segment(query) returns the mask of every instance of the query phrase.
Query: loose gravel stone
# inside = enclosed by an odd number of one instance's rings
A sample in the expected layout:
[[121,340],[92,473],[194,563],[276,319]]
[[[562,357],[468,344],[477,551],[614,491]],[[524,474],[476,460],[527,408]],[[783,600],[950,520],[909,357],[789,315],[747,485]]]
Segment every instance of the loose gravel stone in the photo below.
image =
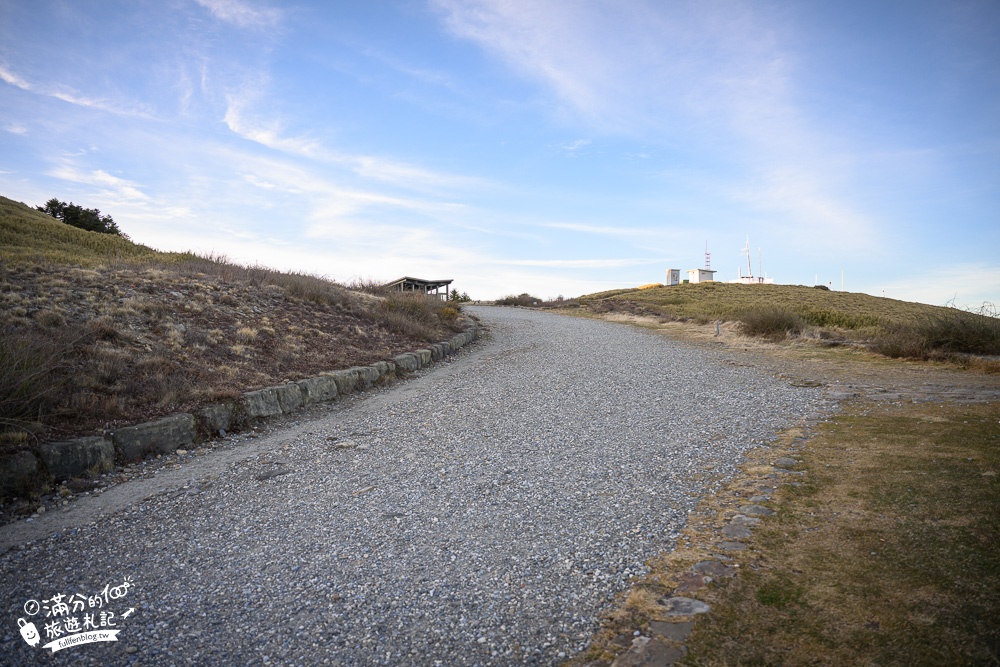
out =
[[[749,368],[723,364],[710,354],[628,326],[517,309],[471,308],[490,327],[492,338],[396,386],[335,403],[242,444],[243,450],[217,447],[160,475],[174,486],[119,511],[74,522],[78,509],[65,514],[58,533],[0,554],[0,587],[7,620],[0,647],[16,665],[39,659],[15,630],[27,601],[77,593],[90,596],[129,577],[133,587],[113,610],[119,641],[70,647],[44,658],[52,665],[224,664],[341,665],[555,665],[585,648],[601,617],[655,554],[670,550],[699,498],[717,490],[736,473],[746,451],[770,443],[778,430],[828,412],[834,406],[821,388],[798,387]],[[45,617],[33,618],[46,644]]]

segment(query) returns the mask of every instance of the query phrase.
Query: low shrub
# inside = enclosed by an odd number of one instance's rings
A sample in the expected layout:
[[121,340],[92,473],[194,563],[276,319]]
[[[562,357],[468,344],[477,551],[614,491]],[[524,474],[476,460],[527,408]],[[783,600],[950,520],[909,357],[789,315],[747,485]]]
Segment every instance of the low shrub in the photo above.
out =
[[531,307],[538,307],[542,302],[542,300],[527,293],[523,293],[519,295],[509,295],[497,300],[495,305]]
[[738,316],[739,321],[738,330],[742,335],[764,338],[775,341],[784,339],[789,334],[797,334],[801,332],[805,323],[797,313],[788,309],[776,307],[769,307],[744,311]]
[[914,321],[887,326],[873,341],[873,350],[886,356],[918,359],[945,358],[949,356],[963,354],[994,356],[1000,355],[1000,319],[993,314],[991,304],[975,312],[952,309],[919,318]]
[[0,333],[0,430],[19,427],[32,422],[40,421],[59,392],[61,381],[59,371],[65,360],[66,351],[46,338],[35,335],[29,331],[9,329]]
[[441,326],[445,326],[450,330],[457,331],[461,328],[458,316],[460,307],[431,295],[409,292],[384,291],[375,311],[376,318],[385,326],[395,332],[415,337],[428,342],[432,342],[441,339]]

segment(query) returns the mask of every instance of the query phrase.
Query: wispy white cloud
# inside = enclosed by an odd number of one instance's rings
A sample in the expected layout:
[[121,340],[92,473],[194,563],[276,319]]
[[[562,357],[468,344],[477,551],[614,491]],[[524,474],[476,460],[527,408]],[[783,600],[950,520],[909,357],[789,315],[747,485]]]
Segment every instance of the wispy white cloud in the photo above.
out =
[[83,171],[69,164],[64,164],[49,172],[49,176],[63,180],[81,184],[96,186],[102,189],[103,194],[112,195],[117,199],[138,202],[148,202],[151,198],[140,190],[136,183],[114,176],[102,170]]
[[227,99],[227,109],[223,120],[232,132],[244,138],[276,151],[290,155],[342,166],[362,177],[416,190],[430,191],[480,189],[492,186],[486,181],[476,177],[437,172],[408,164],[375,156],[344,154],[324,147],[319,140],[306,136],[287,136],[281,122],[273,119],[262,121],[256,114],[246,112],[253,105],[257,92],[246,95],[230,95]]
[[[347,185],[344,178],[307,164],[300,164],[293,158],[277,156],[271,157],[255,155],[246,151],[221,149],[215,151],[213,157],[235,173],[241,174],[240,181],[271,193],[295,195],[304,198],[317,213],[307,219],[314,221],[345,223],[366,212],[391,210],[436,217],[454,214],[465,207],[459,202],[429,198],[409,197]],[[317,237],[328,235],[332,228],[321,225],[306,226],[306,234]]]
[[562,144],[559,147],[568,157],[577,157],[589,147],[593,142],[589,139],[578,139],[573,141]]
[[108,112],[116,115],[146,118],[152,117],[148,110],[138,105],[88,97],[63,85],[45,85],[32,83],[23,78],[5,66],[0,65],[0,79],[10,85],[30,93],[54,98],[73,105]]
[[403,60],[382,50],[369,47],[364,47],[361,52],[366,56],[384,65],[389,68],[421,82],[448,89],[455,92],[458,88],[453,77],[448,73],[441,70],[416,66],[411,62]]
[[[673,144],[681,134],[707,158],[725,161],[727,169],[741,171],[724,186],[717,180],[716,193],[742,203],[750,200],[762,211],[776,212],[804,227],[832,226],[846,237],[868,242],[874,221],[849,200],[838,186],[858,178],[849,161],[839,164],[829,156],[845,149],[835,147],[842,137],[825,137],[822,126],[810,120],[797,102],[796,60],[792,51],[784,46],[782,18],[763,5],[736,0],[661,3],[644,0],[608,4],[599,0],[432,0],[450,33],[473,42],[526,78],[539,82],[561,106],[599,133],[653,137]],[[565,144],[566,155],[576,155],[584,146]]]
[[[774,223],[781,228],[784,239],[794,245],[816,244],[818,239],[822,239],[823,251],[849,251],[856,256],[869,256],[881,250],[882,242],[877,232],[878,224],[862,212],[827,192],[821,184],[817,183],[815,174],[800,172],[790,168],[776,168],[763,173],[756,179],[728,191],[729,196],[765,213],[780,215],[782,219]],[[787,224],[790,218],[795,224]]]
[[273,28],[280,25],[284,15],[279,9],[271,7],[255,7],[239,0],[194,0],[200,5],[206,9],[219,20],[236,25],[241,28],[259,30],[267,28]]
[[241,96],[233,94],[227,97],[227,105],[224,121],[231,131],[244,138],[274,150],[312,159],[324,157],[318,142],[308,137],[292,137],[284,136],[284,129],[278,120],[261,121],[256,115],[246,113],[246,107],[251,103],[246,95]]
[[18,123],[11,123],[4,126],[4,130],[9,133],[21,136],[28,134],[28,129],[25,125]]

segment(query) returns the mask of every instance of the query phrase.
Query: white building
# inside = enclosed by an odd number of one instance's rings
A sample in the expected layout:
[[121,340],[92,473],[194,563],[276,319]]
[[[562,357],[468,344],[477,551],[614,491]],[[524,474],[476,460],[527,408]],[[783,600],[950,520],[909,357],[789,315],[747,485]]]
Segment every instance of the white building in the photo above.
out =
[[672,286],[680,284],[680,269],[667,269],[666,274],[666,286]]
[[738,284],[774,284],[774,279],[769,277],[749,276],[741,276],[740,278],[728,281],[729,283]]
[[687,271],[688,275],[688,280],[690,283],[709,282],[714,282],[714,275],[716,271],[708,269],[692,269]]

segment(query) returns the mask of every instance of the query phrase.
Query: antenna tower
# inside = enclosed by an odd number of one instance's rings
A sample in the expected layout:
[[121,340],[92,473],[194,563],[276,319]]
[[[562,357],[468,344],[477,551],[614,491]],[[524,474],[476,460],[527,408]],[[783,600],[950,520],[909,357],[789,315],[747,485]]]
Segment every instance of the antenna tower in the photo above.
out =
[[710,261],[711,255],[708,249],[708,241],[706,241],[705,262],[705,269],[710,271]]
[[[749,240],[748,235],[745,248],[741,253],[747,255],[747,263],[748,273],[747,277],[751,278],[753,277],[751,261],[751,252],[749,244]],[[742,271],[740,271],[741,277],[742,275]]]

